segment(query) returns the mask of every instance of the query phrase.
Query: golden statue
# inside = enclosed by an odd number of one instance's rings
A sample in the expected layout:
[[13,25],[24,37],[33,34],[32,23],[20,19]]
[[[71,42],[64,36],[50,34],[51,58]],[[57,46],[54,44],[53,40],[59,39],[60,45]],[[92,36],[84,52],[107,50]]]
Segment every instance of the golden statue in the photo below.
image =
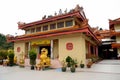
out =
[[14,56],[14,63],[17,64],[17,56]]
[[19,65],[20,67],[24,67],[24,61],[25,63],[24,58],[24,54],[22,53],[20,54]]
[[42,48],[40,58],[40,63],[36,65],[36,69],[37,67],[40,71],[40,68],[43,68],[48,67],[52,64],[50,64],[50,58],[46,55],[48,54],[48,50],[46,48]]

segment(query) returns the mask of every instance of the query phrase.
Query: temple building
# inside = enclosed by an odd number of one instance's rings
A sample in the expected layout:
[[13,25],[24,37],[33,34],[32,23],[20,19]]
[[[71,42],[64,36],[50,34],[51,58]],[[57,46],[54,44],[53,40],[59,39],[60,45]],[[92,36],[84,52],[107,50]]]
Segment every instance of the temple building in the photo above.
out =
[[19,58],[19,56],[22,52],[25,56],[25,58],[29,58],[28,51],[33,48],[36,49],[37,53],[37,57],[38,59],[41,53],[41,49],[44,48],[48,49],[48,56],[52,59],[59,59],[60,61],[64,60],[67,56],[71,56],[72,58],[77,59],[78,63],[82,62],[81,61],[82,59],[83,63],[85,63],[87,58],[90,58],[92,55],[97,56],[98,56],[98,46],[100,42],[97,37],[93,33],[91,28],[89,24],[88,23],[88,19],[87,19],[83,10],[83,7],[79,7],[79,5],[76,6],[76,7],[68,12],[66,10],[63,14],[61,10],[59,13],[60,14],[55,14],[54,16],[50,15],[51,16],[46,17],[46,15],[42,18],[43,19],[38,21],[27,23],[18,22],[18,28],[24,30],[26,34],[13,37],[8,37],[8,41],[10,42],[14,42],[14,51],[15,55]]
[[114,39],[114,40],[116,42],[112,43],[112,48],[117,50],[116,51],[117,54],[116,54],[119,59],[120,55],[120,18],[117,19],[113,20],[109,20],[109,26],[111,33],[111,38]]
[[120,58],[120,18],[113,20],[109,20],[109,30],[101,30],[103,29],[99,30],[98,30],[97,26],[96,28],[92,28],[93,32],[99,40],[100,42],[101,40],[101,45],[99,45],[98,53],[99,52],[98,54],[100,58],[101,57],[104,59],[116,59]]

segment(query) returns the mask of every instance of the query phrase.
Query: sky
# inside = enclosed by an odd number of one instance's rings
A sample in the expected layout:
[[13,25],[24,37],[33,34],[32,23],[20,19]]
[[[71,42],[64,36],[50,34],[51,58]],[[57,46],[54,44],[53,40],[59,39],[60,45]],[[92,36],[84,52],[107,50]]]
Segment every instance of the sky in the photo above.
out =
[[74,7],[78,4],[84,8],[84,11],[86,16],[89,21],[89,25],[92,27],[96,27],[99,26],[101,28],[105,29],[109,29],[109,19],[113,20],[119,18],[120,18],[120,0],[0,0],[0,33],[4,34],[5,35],[9,34],[14,35],[20,35],[24,34],[24,31],[18,29],[17,21],[18,22],[23,22],[28,23],[36,21],[41,20],[44,15],[54,15],[55,12],[59,13],[59,9],[62,9],[63,12],[67,7],[67,11],[69,11],[71,9],[76,8]]

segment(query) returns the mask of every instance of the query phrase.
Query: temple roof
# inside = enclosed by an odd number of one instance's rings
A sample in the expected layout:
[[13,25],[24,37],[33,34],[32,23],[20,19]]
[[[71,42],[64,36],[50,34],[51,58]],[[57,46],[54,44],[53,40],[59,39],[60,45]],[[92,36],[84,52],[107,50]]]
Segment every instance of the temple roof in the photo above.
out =
[[114,20],[109,20],[109,24],[111,28],[111,25],[118,24],[120,24],[120,18],[118,18]]
[[[82,21],[86,20],[86,18],[85,14],[83,10],[83,7],[79,7],[79,5],[78,5],[73,9],[72,9],[67,13],[66,11],[65,13],[59,12],[59,14],[54,16],[50,15],[46,18],[46,16],[45,14],[42,18],[42,20],[40,20],[33,22],[28,23],[22,22],[18,22],[18,27],[19,29],[23,29],[34,26],[35,25],[41,24],[54,21],[66,18],[75,17],[76,17],[82,20]],[[60,8],[60,10],[61,10],[61,9]]]
[[57,15],[48,17],[47,19],[45,15],[42,19],[42,20],[37,21],[28,23],[20,22],[18,24],[19,29],[23,29],[23,30],[29,27],[33,27],[33,26],[46,23],[51,22],[58,20],[60,20],[66,18],[74,18],[81,21],[82,22],[81,25],[75,25],[72,27],[60,29],[53,30],[42,32],[38,32],[30,34],[25,34],[20,36],[16,36],[14,37],[10,36],[10,37],[8,36],[7,40],[11,42],[21,41],[30,40],[41,38],[43,38],[55,36],[65,35],[69,34],[78,33],[85,33],[85,35],[90,37],[95,40],[95,42],[99,43],[99,41],[96,37],[92,31],[92,30],[88,23],[88,20],[87,20],[82,7],[79,7],[78,5],[73,9],[68,12],[69,13],[64,13]]
[[58,36],[71,34],[78,33],[86,33],[86,37],[87,36],[91,37],[90,36],[96,41],[94,42],[100,43],[100,42],[93,33],[90,28],[86,26],[87,27],[79,28],[80,29],[76,28],[77,29],[74,28],[66,29],[58,31],[53,32],[55,33],[51,32],[53,33],[49,32],[51,33],[47,32],[42,34],[40,33],[31,34],[18,36],[14,37],[9,37],[9,35],[7,39],[9,43],[10,42],[22,41],[31,40],[41,38],[45,38],[54,36]]

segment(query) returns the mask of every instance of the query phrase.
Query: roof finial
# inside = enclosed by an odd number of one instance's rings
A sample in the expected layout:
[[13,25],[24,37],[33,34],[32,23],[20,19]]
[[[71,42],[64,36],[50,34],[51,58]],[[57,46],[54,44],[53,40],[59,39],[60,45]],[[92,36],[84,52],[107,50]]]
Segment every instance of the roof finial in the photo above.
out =
[[77,4],[74,10],[76,11],[80,11],[81,7],[80,8],[79,4]]
[[25,22],[20,22],[20,20],[17,24],[19,25],[17,26],[25,25]]
[[45,14],[42,18],[42,19],[46,19],[46,15]]
[[64,12],[66,15],[67,11],[67,7]]
[[54,15],[56,16],[57,14],[55,11]]
[[62,15],[62,10],[60,8],[59,13],[59,15]]

